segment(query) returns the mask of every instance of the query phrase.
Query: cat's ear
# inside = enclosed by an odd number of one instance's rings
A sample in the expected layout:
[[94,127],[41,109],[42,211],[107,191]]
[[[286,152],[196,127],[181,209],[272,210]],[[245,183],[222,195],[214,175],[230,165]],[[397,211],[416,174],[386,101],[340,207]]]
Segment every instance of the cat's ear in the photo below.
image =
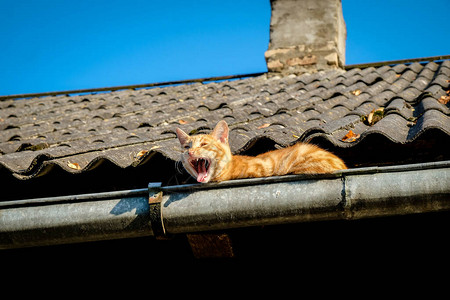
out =
[[222,121],[219,121],[211,134],[215,139],[223,143],[228,143],[228,141],[229,129],[227,124],[224,120],[220,120]]
[[176,131],[177,136],[181,145],[183,146],[187,143],[189,139],[189,135],[179,128],[177,128]]

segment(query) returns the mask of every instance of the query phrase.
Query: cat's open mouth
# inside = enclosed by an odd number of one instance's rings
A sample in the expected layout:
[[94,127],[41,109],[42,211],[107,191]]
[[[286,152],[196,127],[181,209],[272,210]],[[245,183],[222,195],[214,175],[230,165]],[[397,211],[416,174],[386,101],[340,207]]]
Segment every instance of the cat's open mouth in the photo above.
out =
[[205,158],[193,158],[188,161],[196,173],[198,182],[205,182],[207,177],[209,173],[208,173],[211,163],[209,159]]

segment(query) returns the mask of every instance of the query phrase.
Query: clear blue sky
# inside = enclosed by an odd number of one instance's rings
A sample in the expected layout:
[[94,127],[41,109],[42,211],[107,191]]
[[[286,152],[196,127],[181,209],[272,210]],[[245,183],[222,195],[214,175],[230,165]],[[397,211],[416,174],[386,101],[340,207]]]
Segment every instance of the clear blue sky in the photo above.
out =
[[[183,0],[166,1],[102,0],[0,0],[0,95],[43,92],[137,84],[260,72],[266,71],[264,56],[269,40],[270,0],[189,1]],[[350,64],[450,54],[450,25],[449,20],[450,0],[430,1],[383,0],[379,1],[343,0],[344,17],[347,27],[347,44],[346,63]]]

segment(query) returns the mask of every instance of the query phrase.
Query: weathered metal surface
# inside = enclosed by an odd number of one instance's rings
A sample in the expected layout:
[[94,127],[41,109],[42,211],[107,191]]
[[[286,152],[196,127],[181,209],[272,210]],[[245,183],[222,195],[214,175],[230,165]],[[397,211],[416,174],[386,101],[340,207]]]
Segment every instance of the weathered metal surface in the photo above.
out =
[[388,172],[376,173],[382,171],[382,168],[368,168],[369,174],[342,172],[339,178],[317,179],[283,182],[276,182],[257,185],[235,187],[231,189],[227,188],[216,188],[209,190],[180,191],[163,196],[162,207],[163,222],[167,233],[193,232],[211,230],[221,230],[230,228],[311,221],[343,219],[351,219],[446,210],[450,209],[450,168],[418,170],[395,172],[395,168],[388,168]]
[[30,247],[28,246],[59,244],[140,236],[153,235],[149,222],[149,206],[147,197],[130,197],[97,201],[90,201],[34,206],[15,207],[0,210],[0,249],[5,248]]
[[348,218],[359,218],[418,213],[446,210],[450,209],[450,169],[419,170],[404,172],[383,173],[366,175],[350,176],[346,177],[345,184],[345,205]]
[[341,179],[319,181],[309,180],[305,181],[277,183],[230,188],[194,191],[195,192],[175,193],[163,197],[162,206],[163,220],[166,232],[173,233],[191,232],[262,225],[276,224],[314,220],[337,219],[341,213],[339,207],[341,200],[342,183]]
[[144,189],[129,191],[72,196],[44,199],[21,201],[0,207],[0,248],[10,248],[142,236],[159,236],[256,226],[327,220],[352,219],[450,210],[450,162],[437,162],[433,163],[379,168],[354,169],[325,175],[299,175],[232,181],[214,184],[162,187],[158,184],[150,184],[146,193]]

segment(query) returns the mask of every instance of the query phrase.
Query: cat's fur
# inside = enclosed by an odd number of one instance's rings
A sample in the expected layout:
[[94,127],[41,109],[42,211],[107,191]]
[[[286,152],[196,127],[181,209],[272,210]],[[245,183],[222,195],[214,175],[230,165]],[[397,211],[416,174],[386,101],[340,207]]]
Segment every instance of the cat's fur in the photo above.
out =
[[293,146],[261,154],[255,157],[248,156],[232,155],[228,142],[229,127],[225,121],[220,121],[213,130],[211,134],[202,134],[190,136],[180,129],[176,129],[177,136],[183,149],[181,160],[185,169],[199,182],[206,183],[212,181],[222,181],[241,178],[264,177],[291,174],[320,173],[328,173],[338,170],[347,168],[343,161],[335,155],[314,145],[303,143],[298,143]]

